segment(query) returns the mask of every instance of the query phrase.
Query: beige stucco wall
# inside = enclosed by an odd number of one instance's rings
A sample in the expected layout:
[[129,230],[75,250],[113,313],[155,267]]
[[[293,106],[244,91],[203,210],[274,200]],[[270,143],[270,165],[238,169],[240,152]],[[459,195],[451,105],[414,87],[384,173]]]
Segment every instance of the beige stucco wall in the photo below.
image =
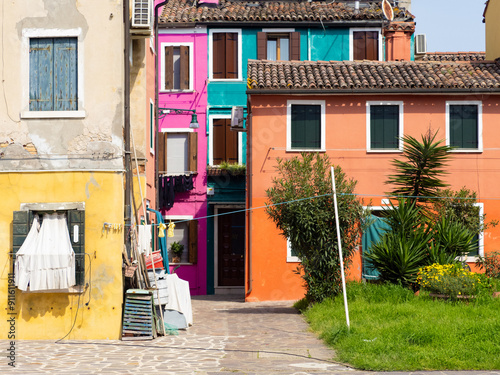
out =
[[[28,7],[25,2],[11,1],[3,3],[1,38],[3,46],[0,52],[2,79],[0,83],[0,133],[0,151],[7,155],[0,164],[0,170],[39,169],[51,170],[58,169],[121,169],[122,164],[123,92],[123,31],[122,2],[95,0],[76,2],[72,0],[31,0]],[[43,35],[44,32],[56,36],[69,32],[78,34],[78,86],[79,90],[78,107],[82,114],[79,118],[26,118],[29,88],[29,63],[28,56],[29,38],[25,35]],[[26,156],[26,151],[42,158],[20,163],[15,160]]]

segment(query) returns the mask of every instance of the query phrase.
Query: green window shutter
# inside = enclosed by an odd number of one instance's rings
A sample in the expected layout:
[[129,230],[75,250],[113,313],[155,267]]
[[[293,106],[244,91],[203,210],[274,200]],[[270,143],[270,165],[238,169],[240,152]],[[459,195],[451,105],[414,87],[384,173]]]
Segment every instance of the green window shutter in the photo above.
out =
[[450,134],[450,145],[457,148],[464,149],[478,149],[478,109],[477,105],[450,105],[449,116],[450,114],[450,122],[449,126]]
[[293,104],[291,110],[291,149],[321,149],[321,105],[297,105]]
[[[85,281],[85,210],[69,210],[68,213],[68,228],[72,246],[75,253],[76,262],[75,266],[76,278],[76,285],[84,285]],[[75,232],[74,226],[78,225],[78,238],[75,242],[74,230]]]
[[399,145],[399,105],[370,105],[370,149],[398,149]]
[[20,248],[24,242],[30,230],[33,219],[33,215],[31,211],[13,211],[13,246],[12,251],[15,255]]

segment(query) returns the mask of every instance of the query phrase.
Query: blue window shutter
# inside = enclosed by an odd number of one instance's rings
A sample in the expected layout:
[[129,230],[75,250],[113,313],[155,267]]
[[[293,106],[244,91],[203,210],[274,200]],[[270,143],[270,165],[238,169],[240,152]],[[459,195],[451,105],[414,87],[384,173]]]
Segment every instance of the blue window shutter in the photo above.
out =
[[30,110],[46,111],[53,110],[53,48],[53,38],[37,38],[35,39],[30,39]]
[[55,88],[54,91],[55,95],[54,102],[55,110],[77,110],[77,51],[76,38],[56,38],[54,41],[54,84]]
[[30,100],[29,107],[30,111],[53,111],[78,110],[77,95],[77,80],[78,76],[77,67],[77,38],[32,38],[30,41],[30,52],[29,56],[30,72],[29,85],[30,83]]

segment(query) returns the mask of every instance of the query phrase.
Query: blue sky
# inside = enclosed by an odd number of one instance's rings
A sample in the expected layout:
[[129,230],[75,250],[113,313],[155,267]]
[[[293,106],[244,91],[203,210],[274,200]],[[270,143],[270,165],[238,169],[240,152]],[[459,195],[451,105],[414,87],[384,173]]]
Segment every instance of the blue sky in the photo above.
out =
[[411,11],[415,17],[416,25],[416,34],[426,34],[427,44],[427,51],[432,52],[482,51],[485,50],[484,24],[482,23],[485,4],[486,0],[412,0]]

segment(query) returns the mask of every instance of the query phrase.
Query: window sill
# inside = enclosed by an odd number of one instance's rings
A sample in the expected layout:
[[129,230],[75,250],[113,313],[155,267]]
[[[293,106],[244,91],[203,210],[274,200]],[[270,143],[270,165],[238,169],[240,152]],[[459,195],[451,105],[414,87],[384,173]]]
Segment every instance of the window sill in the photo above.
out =
[[484,151],[480,149],[455,149],[448,152],[453,153],[481,153]]
[[367,149],[367,152],[370,153],[401,153],[404,151],[400,149]]
[[185,263],[181,262],[179,263],[169,262],[169,266],[190,266],[196,264],[194,263]]
[[240,78],[234,79],[216,79],[212,78],[208,81],[211,82],[242,82],[244,81]]
[[28,286],[27,291],[22,291],[20,292],[25,293],[36,294],[34,293],[41,294],[53,293],[62,294],[82,294],[86,291],[86,287],[82,285],[77,285],[79,286],[75,286],[65,289],[41,290],[39,291],[31,291]]
[[169,93],[184,94],[182,93],[190,94],[195,93],[195,91],[194,89],[190,89],[186,90],[179,89],[177,90],[160,90],[160,93]]
[[76,111],[21,111],[21,118],[32,119],[37,119],[58,118],[85,118],[87,113],[83,110],[78,110]]
[[297,257],[293,257],[294,256],[290,257],[287,257],[287,263],[299,263],[301,262],[299,258]]
[[326,150],[324,149],[316,149],[308,148],[310,149],[305,148],[303,149],[286,149],[286,152],[326,152]]

